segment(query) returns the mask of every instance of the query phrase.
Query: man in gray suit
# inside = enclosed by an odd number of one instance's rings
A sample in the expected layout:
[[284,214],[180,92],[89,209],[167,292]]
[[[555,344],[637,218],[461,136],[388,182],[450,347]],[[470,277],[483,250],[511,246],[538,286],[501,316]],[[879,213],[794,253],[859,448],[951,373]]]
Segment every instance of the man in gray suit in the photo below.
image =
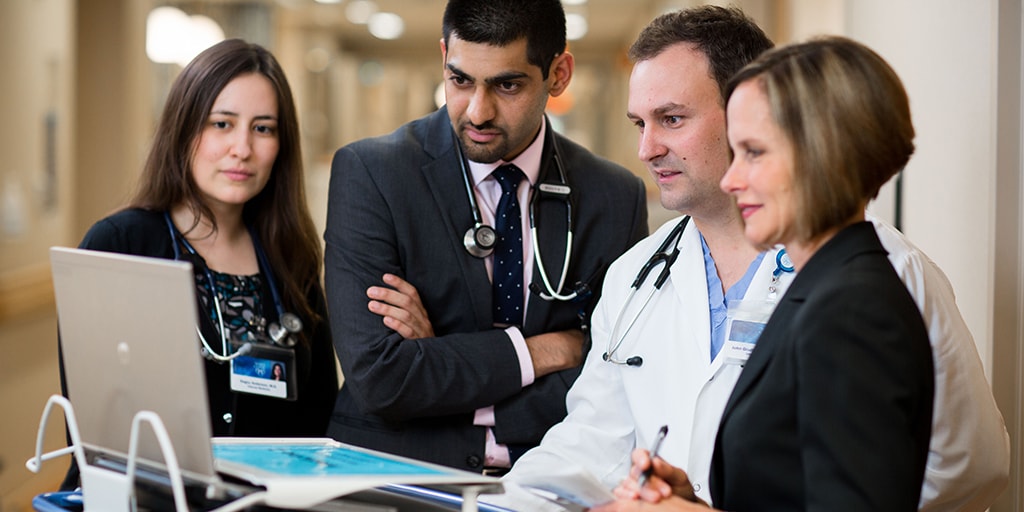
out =
[[500,474],[566,414],[564,396],[577,376],[585,349],[588,320],[608,264],[648,232],[644,183],[627,170],[598,157],[554,131],[544,114],[548,97],[563,94],[572,76],[575,60],[566,50],[564,13],[559,0],[450,0],[444,13],[442,49],[447,107],[403,126],[387,136],[358,141],[340,149],[333,159],[326,232],[325,281],[335,345],[345,377],[328,434],[340,441],[477,472]]

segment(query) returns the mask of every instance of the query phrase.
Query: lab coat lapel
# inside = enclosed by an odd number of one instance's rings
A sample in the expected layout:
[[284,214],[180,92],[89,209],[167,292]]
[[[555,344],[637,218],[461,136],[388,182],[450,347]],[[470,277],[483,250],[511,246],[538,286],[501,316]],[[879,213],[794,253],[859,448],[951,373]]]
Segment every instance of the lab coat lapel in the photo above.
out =
[[[761,334],[756,345],[741,374],[726,405],[722,419],[723,423],[736,404],[760,378],[777,351],[776,345],[786,337],[785,332],[781,335],[774,334],[789,327],[780,323],[774,323],[770,323]],[[745,297],[754,300],[766,300],[768,291],[767,285],[770,281],[770,275],[776,265],[775,261],[776,251],[768,251],[762,264]],[[787,273],[782,276],[779,294],[781,298],[772,316],[778,314],[780,309],[785,310],[785,318],[792,318],[794,308],[800,308],[804,300],[803,292],[797,288],[790,294],[785,293],[795,274]],[[764,278],[766,272],[769,277]]]
[[[707,354],[705,361],[710,365],[710,323],[708,295],[708,287],[699,232],[692,220],[687,226],[679,245],[680,252],[670,274],[669,280],[680,304],[682,304],[681,311],[700,311],[705,313],[692,318],[687,318],[685,323],[690,326],[686,330],[698,346],[700,354]],[[655,279],[660,268],[654,271],[649,279]]]
[[[422,170],[429,189],[429,199],[434,201],[444,220],[444,243],[448,245],[447,249],[455,252],[459,261],[468,296],[472,298],[470,306],[477,324],[481,328],[490,328],[492,324],[491,286],[483,259],[477,258],[469,254],[464,247],[463,240],[466,231],[473,226],[473,216],[454,144],[454,140],[448,120],[447,114],[442,112],[440,117],[436,119],[433,134],[427,146],[438,157],[423,166]],[[447,272],[455,269],[443,269]]]

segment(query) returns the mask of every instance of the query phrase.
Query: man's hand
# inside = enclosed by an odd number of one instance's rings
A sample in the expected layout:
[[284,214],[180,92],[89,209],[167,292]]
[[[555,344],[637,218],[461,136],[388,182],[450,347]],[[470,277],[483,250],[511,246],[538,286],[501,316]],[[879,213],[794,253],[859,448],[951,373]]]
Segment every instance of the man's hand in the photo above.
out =
[[542,334],[529,337],[525,339],[533,363],[535,376],[540,377],[558,371],[575,367],[581,364],[583,360],[583,351],[584,339],[582,331],[575,329]]
[[389,328],[397,332],[406,339],[414,339],[434,337],[434,330],[415,287],[406,281],[393,274],[384,274],[383,282],[393,288],[373,286],[367,289],[367,296],[371,299],[368,304],[368,310],[383,317],[383,323]]

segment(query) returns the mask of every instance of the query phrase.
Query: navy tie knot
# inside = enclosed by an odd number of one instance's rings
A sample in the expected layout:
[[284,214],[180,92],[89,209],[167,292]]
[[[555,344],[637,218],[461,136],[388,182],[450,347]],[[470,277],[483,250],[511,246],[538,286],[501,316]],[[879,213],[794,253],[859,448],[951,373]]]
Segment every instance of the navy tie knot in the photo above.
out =
[[502,189],[502,194],[495,212],[495,232],[497,236],[494,253],[492,283],[494,320],[496,324],[521,326],[523,319],[523,244],[520,207],[518,202],[517,191],[518,186],[525,176],[519,168],[514,165],[508,164],[499,167],[492,172],[492,176],[498,181]]
[[523,172],[516,166],[512,164],[505,164],[495,169],[491,174],[499,183],[502,189],[504,199],[504,194],[515,193],[524,176]]

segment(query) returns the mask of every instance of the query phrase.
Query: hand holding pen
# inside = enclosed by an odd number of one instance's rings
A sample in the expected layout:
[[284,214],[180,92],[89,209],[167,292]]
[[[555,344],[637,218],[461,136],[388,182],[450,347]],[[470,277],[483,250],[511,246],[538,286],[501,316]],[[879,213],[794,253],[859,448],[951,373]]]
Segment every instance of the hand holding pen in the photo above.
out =
[[642,489],[653,472],[654,458],[657,457],[660,447],[666,436],[668,431],[668,426],[664,425],[659,429],[654,442],[649,452],[650,462],[649,466],[641,473],[637,483],[638,489]]
[[[624,480],[613,492],[620,504],[629,501],[639,500],[650,503],[657,503],[675,496],[684,500],[707,506],[707,503],[697,496],[695,490],[684,469],[673,466],[663,459],[657,462],[660,450],[668,431],[667,425],[660,428],[652,444],[649,453],[642,449],[635,449],[632,455],[632,461],[635,469],[646,462],[646,467],[639,475],[635,482],[629,479]],[[658,476],[656,483],[650,480],[653,476]],[[603,510],[620,510],[614,507]],[[657,470],[653,467],[658,464]]]

